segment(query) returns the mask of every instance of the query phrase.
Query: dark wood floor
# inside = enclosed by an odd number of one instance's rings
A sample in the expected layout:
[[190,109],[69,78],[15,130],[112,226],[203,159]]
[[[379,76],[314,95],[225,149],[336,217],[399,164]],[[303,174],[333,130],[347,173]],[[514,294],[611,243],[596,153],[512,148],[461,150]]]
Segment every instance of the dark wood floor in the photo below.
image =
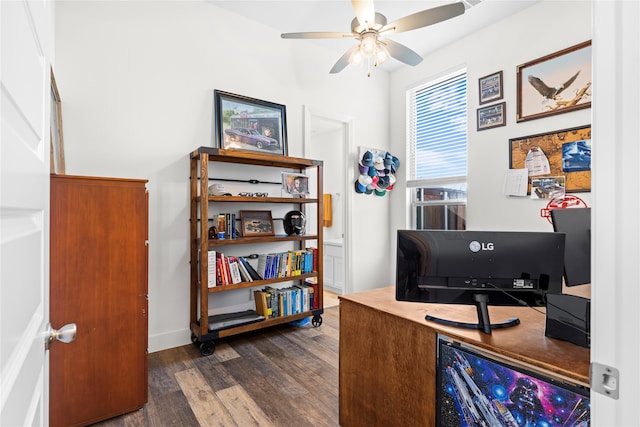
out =
[[105,427],[160,426],[338,426],[338,306],[325,308],[322,325],[316,329],[309,323],[303,326],[283,325],[219,340],[213,356],[203,357],[196,345],[189,345],[149,354],[149,399],[144,409],[94,425]]

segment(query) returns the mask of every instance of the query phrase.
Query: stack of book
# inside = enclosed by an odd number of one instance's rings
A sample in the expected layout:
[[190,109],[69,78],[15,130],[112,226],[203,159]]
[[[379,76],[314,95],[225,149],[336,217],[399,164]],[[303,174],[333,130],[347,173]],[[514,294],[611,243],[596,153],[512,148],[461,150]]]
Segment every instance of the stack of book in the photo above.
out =
[[260,290],[255,290],[254,293],[256,308],[256,312],[266,318],[284,317],[309,311],[317,308],[318,303],[314,287],[307,284],[299,284],[287,288],[277,289],[268,286]]
[[208,255],[208,287],[222,286],[244,282],[251,282],[257,280],[262,280],[262,278],[244,257],[227,256],[221,252],[213,250],[209,250]]
[[245,257],[237,256],[228,256],[221,252],[213,250],[208,250],[208,288],[253,281],[292,277],[310,273],[317,270],[317,250],[294,250],[285,252],[262,254],[258,256],[257,266],[254,268]]
[[298,276],[302,274],[306,274],[314,271],[314,260],[312,251],[304,250],[297,250],[277,253],[261,254],[258,258],[258,262],[257,271],[264,279],[268,279]]

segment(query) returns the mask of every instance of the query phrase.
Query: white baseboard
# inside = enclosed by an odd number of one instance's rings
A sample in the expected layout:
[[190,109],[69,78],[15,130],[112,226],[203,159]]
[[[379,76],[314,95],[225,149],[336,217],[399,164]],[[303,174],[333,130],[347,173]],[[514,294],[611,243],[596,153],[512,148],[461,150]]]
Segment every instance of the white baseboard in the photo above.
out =
[[183,329],[149,336],[148,340],[148,351],[151,353],[181,346],[191,344],[191,331],[187,328]]

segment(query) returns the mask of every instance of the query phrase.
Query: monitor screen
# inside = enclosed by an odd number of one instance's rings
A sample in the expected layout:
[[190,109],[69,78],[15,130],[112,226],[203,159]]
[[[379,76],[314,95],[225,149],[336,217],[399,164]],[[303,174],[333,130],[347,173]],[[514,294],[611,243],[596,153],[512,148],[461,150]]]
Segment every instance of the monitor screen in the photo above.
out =
[[437,374],[437,425],[450,427],[465,426],[550,426],[585,427],[590,425],[590,401],[588,388],[555,378],[551,375],[541,374],[495,358],[473,347],[453,342],[447,338],[440,337],[438,343]]
[[552,220],[554,231],[565,233],[566,235],[564,263],[564,269],[565,285],[572,286],[592,283],[590,275],[591,269],[591,208],[568,208],[566,209],[553,209],[550,213]]
[[396,300],[432,303],[477,305],[479,324],[453,324],[457,326],[478,328],[489,334],[487,305],[503,305],[544,306],[546,292],[561,293],[564,261],[564,234],[550,232],[465,231],[424,230],[397,230]]

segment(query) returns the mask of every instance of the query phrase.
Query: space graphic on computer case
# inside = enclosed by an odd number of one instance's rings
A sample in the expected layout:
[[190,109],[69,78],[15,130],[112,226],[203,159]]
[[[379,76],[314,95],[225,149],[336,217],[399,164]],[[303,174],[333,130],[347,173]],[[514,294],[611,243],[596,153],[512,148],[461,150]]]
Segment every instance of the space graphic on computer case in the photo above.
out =
[[505,363],[494,361],[465,347],[440,339],[439,344],[438,371],[438,425],[447,427],[464,426],[549,427],[555,426],[574,427],[585,427],[590,425],[590,402],[588,389],[524,370]]

